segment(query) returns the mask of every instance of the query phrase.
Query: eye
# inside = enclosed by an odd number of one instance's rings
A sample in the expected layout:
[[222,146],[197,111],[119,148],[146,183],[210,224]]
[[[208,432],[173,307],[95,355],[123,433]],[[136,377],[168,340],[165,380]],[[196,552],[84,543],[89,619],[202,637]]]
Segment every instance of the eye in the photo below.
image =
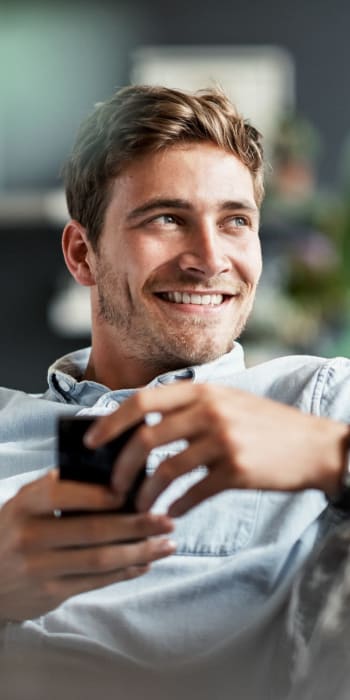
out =
[[247,226],[249,223],[247,218],[243,216],[235,216],[232,218],[232,222],[238,227]]
[[151,218],[144,222],[147,228],[152,228],[165,229],[174,228],[179,226],[180,222],[178,218],[171,214],[165,214],[160,214]]
[[250,221],[247,216],[241,215],[229,215],[220,223],[219,228],[229,231],[233,229],[234,230],[246,228],[250,226]]
[[156,217],[155,217],[154,221],[158,221],[162,224],[176,224],[177,222],[174,216],[169,214],[163,214]]

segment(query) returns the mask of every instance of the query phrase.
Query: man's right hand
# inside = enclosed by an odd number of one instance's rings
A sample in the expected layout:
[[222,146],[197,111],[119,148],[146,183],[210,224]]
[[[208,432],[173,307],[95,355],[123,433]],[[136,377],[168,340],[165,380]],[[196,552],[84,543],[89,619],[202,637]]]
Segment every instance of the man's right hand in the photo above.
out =
[[[173,530],[172,520],[167,516],[148,513],[132,515],[124,515],[107,512],[118,508],[117,496],[105,487],[70,481],[59,481],[57,470],[53,471],[23,487],[0,509],[0,621],[19,621],[37,617],[56,607],[71,596],[120,581],[134,578],[146,572],[152,562],[173,553],[176,546],[169,540],[158,535],[166,535]],[[55,517],[55,511],[91,510],[91,514],[74,517]]]

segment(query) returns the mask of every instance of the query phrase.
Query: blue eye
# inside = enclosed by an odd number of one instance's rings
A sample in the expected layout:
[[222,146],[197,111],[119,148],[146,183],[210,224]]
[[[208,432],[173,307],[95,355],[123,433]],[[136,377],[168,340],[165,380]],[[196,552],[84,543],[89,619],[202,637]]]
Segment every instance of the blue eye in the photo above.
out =
[[162,220],[165,223],[169,223],[171,224],[176,223],[175,218],[171,215],[165,214],[155,218],[158,220]]
[[248,222],[247,221],[245,217],[239,216],[237,216],[233,218],[233,220],[236,224],[236,225],[240,227],[242,226],[246,226]]

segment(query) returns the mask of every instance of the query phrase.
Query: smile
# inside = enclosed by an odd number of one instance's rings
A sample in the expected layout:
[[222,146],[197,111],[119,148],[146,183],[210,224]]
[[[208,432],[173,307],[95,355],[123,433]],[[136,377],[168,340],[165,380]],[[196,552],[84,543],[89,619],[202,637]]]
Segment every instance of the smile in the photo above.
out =
[[224,299],[226,295],[219,293],[212,294],[204,293],[192,293],[175,291],[173,292],[164,292],[160,294],[161,298],[166,301],[178,304],[185,304],[210,306],[217,306],[223,303]]

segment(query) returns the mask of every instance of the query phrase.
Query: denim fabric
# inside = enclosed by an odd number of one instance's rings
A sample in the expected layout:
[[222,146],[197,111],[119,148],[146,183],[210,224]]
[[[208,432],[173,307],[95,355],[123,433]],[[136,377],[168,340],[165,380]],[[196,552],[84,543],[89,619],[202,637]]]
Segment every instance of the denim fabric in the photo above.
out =
[[[336,532],[343,516],[329,507],[323,494],[313,490],[293,494],[284,493],[230,490],[209,499],[177,521],[174,537],[178,545],[176,555],[156,563],[146,576],[71,598],[58,608],[38,619],[5,626],[0,633],[8,680],[13,680],[10,670],[19,652],[28,663],[27,695],[32,681],[34,696],[52,666],[54,671],[71,668],[74,659],[78,668],[86,668],[86,675],[78,675],[81,683],[88,679],[88,659],[99,659],[112,686],[114,680],[124,685],[130,698],[188,698],[237,697],[241,700],[286,697],[296,673],[295,646],[299,631],[290,623],[293,597],[304,568],[328,533]],[[42,395],[31,395],[5,389],[0,389],[0,503],[4,503],[24,483],[56,465],[56,423],[59,415],[80,414],[98,415],[114,410],[136,390],[111,391],[105,386],[82,379],[90,349],[85,349],[59,360],[48,371],[48,390]],[[299,407],[303,411],[350,422],[350,362],[342,358],[332,360],[301,356],[285,357],[246,369],[241,347],[236,343],[230,353],[208,364],[166,373],[154,379],[150,385],[155,386],[190,379],[194,382],[210,382],[243,389]],[[205,473],[204,465],[174,482],[154,505],[160,513],[191,484]],[[147,464],[148,471],[154,470],[163,458],[185,447],[180,441],[152,451]],[[74,687],[74,670],[70,678],[61,675],[61,690]],[[309,611],[303,609],[303,630],[314,624],[305,622]],[[109,690],[105,685],[104,698],[117,697]],[[93,685],[88,682],[83,686],[87,697]]]

